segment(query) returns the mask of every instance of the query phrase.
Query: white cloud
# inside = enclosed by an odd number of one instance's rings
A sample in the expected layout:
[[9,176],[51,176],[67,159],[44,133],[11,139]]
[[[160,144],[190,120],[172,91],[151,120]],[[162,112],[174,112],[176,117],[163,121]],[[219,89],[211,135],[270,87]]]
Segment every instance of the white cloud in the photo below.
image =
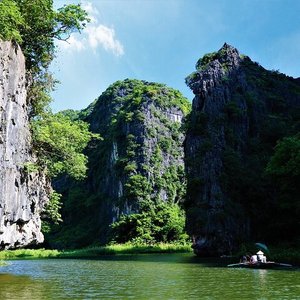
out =
[[115,37],[115,33],[114,29],[110,28],[107,27],[101,24],[102,25],[94,26],[90,26],[86,28],[86,32],[88,37],[88,43],[91,48],[95,49],[100,46],[102,46],[106,51],[110,51],[117,56],[120,56],[124,54],[124,49],[122,44]]
[[86,10],[89,15],[90,21],[80,35],[73,33],[69,38],[67,43],[59,40],[58,45],[62,50],[71,51],[81,51],[91,49],[95,52],[98,48],[102,48],[116,56],[122,56],[124,53],[124,48],[122,44],[116,37],[115,30],[102,24],[99,24],[98,17],[100,12],[95,8],[91,2],[84,1],[82,4],[82,8]]
[[97,17],[99,15],[99,11],[95,8],[91,2],[83,1],[81,5],[81,6],[88,14],[91,21],[91,23],[96,23],[98,22]]

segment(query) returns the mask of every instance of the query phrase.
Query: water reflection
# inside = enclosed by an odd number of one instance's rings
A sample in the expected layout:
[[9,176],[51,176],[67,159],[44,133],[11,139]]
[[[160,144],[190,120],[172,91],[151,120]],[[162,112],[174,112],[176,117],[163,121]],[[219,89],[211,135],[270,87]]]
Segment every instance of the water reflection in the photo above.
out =
[[47,299],[51,298],[51,294],[48,293],[46,286],[47,285],[42,282],[32,279],[28,276],[16,276],[8,274],[0,274],[0,299]]
[[1,272],[6,272],[0,276],[0,299],[117,299],[296,299],[300,293],[299,286],[300,272],[287,272],[267,270],[232,269],[221,267],[216,267],[217,263],[211,260],[202,260],[190,255],[127,255],[129,256],[107,257],[97,260],[56,260],[14,261],[9,265],[1,268]]
[[269,284],[268,283],[268,270],[255,270],[258,272],[254,272],[255,277],[257,277],[253,280],[257,281],[257,288],[259,292],[260,295],[260,299],[266,299],[266,298],[268,295]]
[[256,270],[259,272],[257,272],[258,274],[260,285],[265,285],[267,281],[267,274],[268,274],[267,270],[263,269],[259,270]]

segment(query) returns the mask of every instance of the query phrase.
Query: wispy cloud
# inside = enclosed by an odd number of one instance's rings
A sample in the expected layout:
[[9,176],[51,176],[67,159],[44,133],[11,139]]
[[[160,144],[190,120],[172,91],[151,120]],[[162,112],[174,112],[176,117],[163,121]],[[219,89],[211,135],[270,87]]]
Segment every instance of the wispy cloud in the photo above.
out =
[[120,56],[124,54],[124,51],[123,46],[115,37],[115,33],[114,29],[106,27],[107,26],[101,25],[97,25],[99,26],[91,26],[86,29],[86,30],[88,37],[88,42],[90,46],[94,49],[95,49],[100,46],[101,46],[106,50],[108,51],[112,51],[116,56]]
[[90,18],[92,23],[96,23],[98,22],[97,19],[99,15],[99,11],[95,8],[91,2],[83,1],[81,5],[82,8],[89,14],[89,18]]
[[91,49],[95,52],[98,48],[102,48],[109,52],[110,52],[116,56],[122,56],[124,53],[124,47],[120,41],[116,38],[116,34],[114,29],[106,26],[99,22],[99,11],[95,8],[91,2],[83,2],[81,7],[88,12],[91,22],[87,24],[86,28],[82,31],[81,35],[75,34],[77,33],[72,34],[68,41],[69,42],[58,41],[58,45],[61,49],[69,51],[75,51],[79,52],[84,50]]

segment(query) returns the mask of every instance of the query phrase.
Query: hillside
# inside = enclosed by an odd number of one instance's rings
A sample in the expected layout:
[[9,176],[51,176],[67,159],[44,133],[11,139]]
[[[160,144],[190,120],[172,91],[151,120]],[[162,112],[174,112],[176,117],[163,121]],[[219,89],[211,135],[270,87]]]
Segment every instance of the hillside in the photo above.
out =
[[[175,239],[167,232],[162,232],[173,214],[174,222],[181,222],[184,226],[184,215],[180,207],[184,199],[186,187],[183,144],[184,139],[183,126],[183,119],[190,110],[190,103],[179,92],[160,84],[128,79],[113,84],[87,109],[79,113],[79,117],[90,124],[90,130],[103,136],[103,141],[92,142],[86,151],[89,159],[88,178],[83,182],[71,182],[63,178],[55,182],[55,186],[63,193],[63,212],[64,222],[50,238],[52,245],[60,247],[76,247],[88,245],[94,242],[107,242],[111,236],[110,225],[121,218],[121,222],[113,235],[117,241],[122,242],[135,238],[139,238],[146,241],[157,240],[168,240]],[[143,224],[142,234],[136,223],[139,219]],[[122,219],[122,215],[132,215],[132,218]],[[154,221],[157,215],[161,215],[161,220]],[[163,224],[153,224],[156,222]]]
[[[229,253],[242,243],[252,240],[261,240],[275,244],[279,242],[299,240],[299,206],[296,201],[299,194],[299,174],[289,175],[290,185],[286,185],[288,181],[281,176],[271,176],[276,173],[270,164],[276,143],[288,136],[299,145],[299,130],[300,86],[299,79],[295,79],[275,71],[268,71],[248,57],[240,54],[237,49],[225,44],[218,52],[207,54],[196,63],[196,71],[186,78],[186,82],[195,94],[187,132],[185,151],[186,155],[186,166],[188,183],[186,207],[188,232],[193,237],[195,252],[200,255],[213,255]],[[287,154],[281,166],[289,161]],[[299,146],[295,152],[299,154]]]

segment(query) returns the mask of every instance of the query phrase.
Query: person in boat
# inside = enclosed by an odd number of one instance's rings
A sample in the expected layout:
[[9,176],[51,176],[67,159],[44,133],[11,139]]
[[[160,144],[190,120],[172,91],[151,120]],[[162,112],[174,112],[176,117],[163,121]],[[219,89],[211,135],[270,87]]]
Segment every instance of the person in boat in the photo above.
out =
[[248,256],[244,255],[240,257],[240,263],[247,263],[248,261],[247,257]]
[[250,263],[253,264],[254,264],[258,262],[258,258],[257,254],[255,254],[251,256],[250,259]]
[[257,257],[257,261],[259,262],[266,263],[266,257],[262,251],[260,250],[256,253]]

